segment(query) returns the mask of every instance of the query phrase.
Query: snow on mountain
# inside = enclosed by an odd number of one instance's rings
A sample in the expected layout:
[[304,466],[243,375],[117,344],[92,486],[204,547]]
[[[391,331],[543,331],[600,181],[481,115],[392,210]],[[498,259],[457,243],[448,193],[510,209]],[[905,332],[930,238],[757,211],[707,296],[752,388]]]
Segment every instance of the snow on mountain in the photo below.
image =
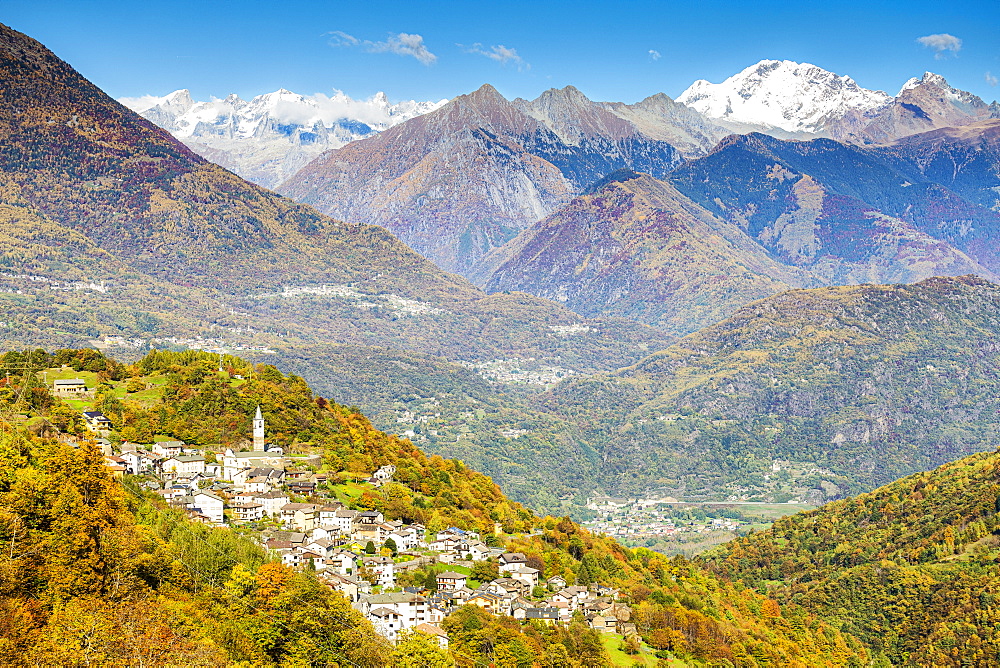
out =
[[936,88],[941,98],[948,101],[957,106],[962,105],[982,105],[983,101],[977,96],[971,93],[955,88],[949,84],[943,76],[930,72],[925,72],[921,78],[912,77],[902,87],[896,98],[902,98],[905,92],[923,86]]
[[764,60],[717,84],[702,80],[694,82],[677,100],[716,121],[762,129],[777,129],[792,133],[820,134],[829,122],[838,120],[851,112],[872,115],[889,104],[894,99],[883,92],[862,88],[849,76],[840,76],[813,65],[784,60]]
[[170,132],[197,153],[260,185],[272,188],[286,179],[322,152],[377,133],[404,121],[437,109],[448,101],[429,102],[405,101],[394,104],[381,92],[365,100],[356,100],[339,91],[331,96],[320,94],[305,96],[282,89],[257,96],[246,102],[234,93],[221,100],[195,101],[187,90],[179,90],[162,97],[152,96],[118,99],[122,103]]

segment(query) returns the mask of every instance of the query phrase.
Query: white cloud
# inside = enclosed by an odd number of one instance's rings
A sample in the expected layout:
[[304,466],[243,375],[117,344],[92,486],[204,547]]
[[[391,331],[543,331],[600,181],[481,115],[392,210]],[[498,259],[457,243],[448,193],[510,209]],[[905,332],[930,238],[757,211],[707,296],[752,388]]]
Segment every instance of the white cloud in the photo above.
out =
[[656,61],[660,59],[661,55],[657,50],[651,49],[648,51],[649,57],[650,55],[651,60]]
[[962,40],[952,35],[945,33],[919,37],[916,41],[924,46],[935,50],[935,59],[940,59],[946,56],[948,52],[957,53],[962,48]]
[[161,96],[146,95],[137,97],[125,97],[117,98],[117,101],[132,110],[140,113],[149,109],[165,101],[165,97]]
[[422,35],[404,33],[392,34],[384,41],[363,40],[341,31],[333,31],[329,33],[330,37],[329,44],[335,47],[361,47],[371,53],[393,53],[399,55],[412,57],[425,65],[430,65],[437,61],[437,56],[429,51],[423,42]]
[[481,43],[476,43],[468,47],[460,44],[457,45],[467,53],[481,55],[500,63],[504,65],[511,63],[517,66],[518,70],[525,69],[530,69],[530,64],[526,63],[517,52],[516,49],[510,48],[503,45],[494,45],[486,49]]
[[997,76],[994,75],[990,72],[986,72],[984,77],[986,82],[991,86],[997,86],[1000,81]]
[[329,33],[330,37],[329,44],[336,47],[341,47],[356,46],[360,44],[360,40],[353,36],[341,31],[333,31]]

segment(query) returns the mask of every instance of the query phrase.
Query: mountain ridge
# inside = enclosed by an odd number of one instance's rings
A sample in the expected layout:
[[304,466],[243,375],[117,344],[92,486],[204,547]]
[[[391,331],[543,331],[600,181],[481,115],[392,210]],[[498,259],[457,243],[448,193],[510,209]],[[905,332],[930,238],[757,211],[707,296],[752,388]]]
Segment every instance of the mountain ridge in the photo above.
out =
[[[630,131],[612,115],[574,90],[546,96],[542,112],[527,102],[509,101],[487,83],[472,93],[455,98],[439,109],[401,124],[378,135],[324,154],[279,187],[281,192],[349,221],[365,220],[382,224],[446,269],[465,273],[492,248],[502,245],[519,231],[569,201],[572,195],[615,168],[630,167],[662,174],[681,160],[677,150],[668,144]],[[586,118],[587,132],[581,131],[564,142],[557,132],[534,116],[547,118],[565,132],[570,119]],[[601,128],[610,129],[613,136],[592,133]]]
[[717,574],[743,581],[784,601],[792,600],[860,637],[865,644],[893,665],[991,665],[998,662],[995,601],[1000,584],[997,535],[998,479],[1000,456],[997,452],[983,452],[907,477],[858,497],[834,502],[819,509],[777,521],[770,529],[722,547],[704,562]]
[[244,100],[232,93],[222,100],[194,101],[188,90],[182,89],[160,97],[120,98],[118,101],[170,132],[200,155],[264,187],[272,188],[289,177],[322,152],[371,135],[411,118],[438,108],[447,101],[429,102],[406,101],[392,104],[384,93],[377,93],[366,100],[354,100],[338,91],[331,97],[320,94],[304,96],[283,89]]

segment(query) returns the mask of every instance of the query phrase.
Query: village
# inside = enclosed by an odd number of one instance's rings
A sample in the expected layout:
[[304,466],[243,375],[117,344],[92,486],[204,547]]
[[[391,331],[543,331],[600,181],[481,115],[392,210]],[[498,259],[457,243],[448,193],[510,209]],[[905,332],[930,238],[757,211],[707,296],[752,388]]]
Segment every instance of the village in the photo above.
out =
[[730,500],[723,502],[684,502],[672,497],[655,496],[651,498],[636,498],[592,497],[588,499],[587,509],[594,512],[594,518],[581,524],[593,532],[608,535],[631,547],[647,547],[670,556],[677,555],[691,557],[742,535],[767,528],[776,519],[799,511],[811,509],[815,506],[792,502],[778,504]]
[[[622,505],[611,508],[603,508],[594,519],[581,524],[595,533],[608,535],[631,547],[647,547],[671,556],[679,554],[690,558],[703,551],[747,533],[754,524],[744,517],[719,517],[719,512],[685,504],[649,505],[630,503],[622,499]],[[698,508],[701,512],[692,512],[691,508]],[[592,509],[593,503],[587,506]]]
[[[115,453],[106,437],[112,425],[99,411],[83,411],[82,416],[104,450],[106,463],[116,476],[141,476],[148,488],[194,520],[216,526],[241,526],[253,530],[262,545],[284,564],[296,569],[313,571],[320,580],[344,595],[373,625],[377,632],[394,643],[403,631],[416,630],[434,637],[442,647],[448,647],[448,635],[439,624],[458,606],[473,604],[492,614],[548,624],[565,624],[580,617],[594,630],[636,636],[629,606],[618,600],[618,590],[599,585],[571,586],[560,576],[543,579],[542,564],[531,564],[524,554],[505,550],[500,526],[487,536],[453,527],[433,532],[421,525],[386,520],[381,512],[352,509],[329,494],[328,475],[320,471],[320,456],[289,455],[265,442],[265,421],[258,406],[253,419],[252,451],[206,452],[177,441],[159,441],[147,446],[123,442]],[[393,481],[394,465],[381,466],[362,484],[377,489]],[[53,382],[53,392],[64,397],[81,392],[82,380],[66,379]]]

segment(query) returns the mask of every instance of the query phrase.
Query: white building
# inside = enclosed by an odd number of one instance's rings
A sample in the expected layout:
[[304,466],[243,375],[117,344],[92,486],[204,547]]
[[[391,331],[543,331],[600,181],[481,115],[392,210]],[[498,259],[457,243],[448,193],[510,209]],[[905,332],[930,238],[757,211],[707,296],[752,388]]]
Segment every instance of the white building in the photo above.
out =
[[205,470],[206,462],[204,457],[197,455],[185,456],[187,455],[173,455],[167,457],[161,464],[162,473],[180,476],[188,476],[198,474],[204,474]]
[[287,503],[281,507],[281,518],[284,523],[303,532],[310,532],[315,527],[319,506],[315,504],[303,503]]
[[527,565],[525,555],[522,553],[502,553],[499,558],[499,570],[501,574],[510,572],[516,569]]
[[403,628],[401,616],[391,608],[380,607],[370,610],[368,617],[377,633],[394,643],[398,638],[399,633]]
[[378,580],[377,584],[386,587],[395,587],[394,564],[393,560],[389,557],[378,555],[375,556],[370,555],[362,557],[362,565],[377,575]]
[[367,617],[371,618],[371,612],[380,608],[392,610],[399,616],[402,628],[412,628],[418,624],[427,622],[428,609],[429,605],[427,599],[422,595],[400,592],[396,593],[376,594],[362,597],[360,604],[360,611]]
[[171,457],[181,455],[183,451],[184,442],[180,441],[164,441],[154,443],[151,447],[151,451],[155,454],[165,457]]
[[285,505],[289,503],[289,498],[285,493],[278,491],[270,491],[263,493],[254,493],[252,502],[260,504],[264,507],[265,514],[271,517],[277,517],[281,515],[281,508]]
[[[280,451],[262,451],[236,452],[228,448],[223,455],[223,474],[225,479],[236,482],[240,474],[246,475],[256,468],[266,467],[271,468],[284,468],[284,458]],[[247,476],[238,482],[245,483]]]
[[265,515],[264,508],[261,504],[254,503],[235,504],[231,508],[234,519],[241,521],[257,521],[262,519]]
[[358,514],[357,511],[345,508],[341,508],[331,517],[334,526],[336,526],[343,534],[348,535],[352,532],[352,528],[354,521]]
[[156,465],[158,458],[151,453],[140,450],[134,450],[130,451],[123,451],[120,456],[126,463],[129,473],[136,475],[144,472],[151,471]]
[[357,563],[360,558],[360,556],[350,551],[341,549],[331,553],[327,559],[327,568],[338,575],[350,575],[356,572],[358,567]]
[[375,479],[381,481],[390,481],[392,478],[396,471],[396,467],[390,464],[379,468],[372,476]]
[[58,396],[74,396],[82,394],[87,391],[85,380],[77,378],[78,379],[70,379],[54,380],[53,385],[53,393]]
[[535,587],[539,585],[539,570],[525,566],[520,567],[509,571],[510,577],[523,583],[527,586],[529,594]]
[[189,508],[195,509],[203,515],[207,517],[215,524],[224,524],[224,503],[222,499],[214,494],[203,490],[193,494],[189,503]]

